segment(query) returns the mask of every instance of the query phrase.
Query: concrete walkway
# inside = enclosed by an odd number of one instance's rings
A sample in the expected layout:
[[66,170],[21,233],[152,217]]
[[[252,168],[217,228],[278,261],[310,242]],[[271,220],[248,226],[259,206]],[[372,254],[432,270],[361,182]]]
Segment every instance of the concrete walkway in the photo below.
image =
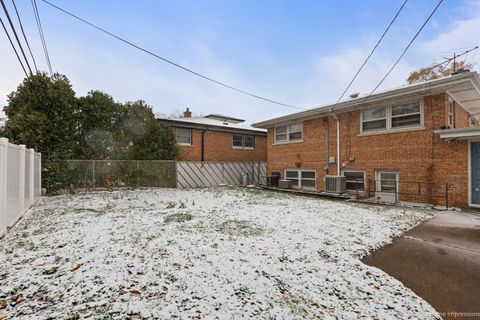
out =
[[480,319],[480,216],[450,212],[440,214],[406,233],[393,241],[393,243],[378,250],[371,255],[364,258],[363,262],[369,265],[377,267],[399,280],[429,303],[446,319],[456,318],[454,312],[458,312],[457,318]]

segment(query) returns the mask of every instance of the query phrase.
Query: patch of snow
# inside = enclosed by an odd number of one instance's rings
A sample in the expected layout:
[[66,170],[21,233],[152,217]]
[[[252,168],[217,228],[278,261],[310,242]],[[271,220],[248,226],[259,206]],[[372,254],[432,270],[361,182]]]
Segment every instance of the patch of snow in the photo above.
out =
[[332,319],[439,318],[438,312],[398,281],[381,271],[361,263],[360,258],[429,217],[426,213],[412,210],[346,203],[250,189],[215,188],[194,190],[158,189],[90,193],[43,198],[0,243],[0,300],[8,303],[0,313],[10,313],[17,319],[63,319],[88,317],[122,319],[127,317],[151,319],[190,318],[221,319],[247,318],[254,319]]

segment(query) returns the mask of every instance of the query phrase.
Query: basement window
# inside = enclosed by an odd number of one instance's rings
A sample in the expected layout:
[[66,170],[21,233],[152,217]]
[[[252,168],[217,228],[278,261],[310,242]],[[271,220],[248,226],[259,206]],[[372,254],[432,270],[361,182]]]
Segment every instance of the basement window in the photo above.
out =
[[301,123],[297,123],[289,125],[275,127],[275,143],[285,143],[298,141],[302,141],[303,139],[303,124]]
[[285,172],[285,179],[292,181],[292,188],[301,189],[316,190],[316,171],[312,170],[287,169]]
[[176,128],[176,138],[177,144],[182,145],[192,145],[192,131],[191,129],[183,128]]
[[363,171],[343,171],[343,174],[346,178],[346,190],[356,192],[357,190],[361,192],[365,192],[365,172]]
[[246,149],[254,149],[255,147],[255,140],[254,136],[250,135],[233,134],[233,139],[232,144],[233,148]]

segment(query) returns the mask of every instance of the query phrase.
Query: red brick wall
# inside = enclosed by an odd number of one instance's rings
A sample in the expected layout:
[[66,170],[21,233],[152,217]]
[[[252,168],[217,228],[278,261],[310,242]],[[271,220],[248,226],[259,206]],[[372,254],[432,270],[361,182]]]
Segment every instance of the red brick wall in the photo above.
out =
[[266,161],[267,157],[266,138],[265,136],[255,136],[255,150],[243,149],[237,149],[232,147],[232,133],[215,131],[207,131],[205,134],[205,161]]
[[457,103],[455,105],[455,127],[457,128],[461,128],[468,127],[470,124],[470,115],[462,106]]
[[[241,149],[232,148],[232,133],[226,132],[206,130],[204,136],[204,161],[266,161],[267,157],[266,136],[255,136],[255,150]],[[202,131],[198,129],[192,129],[192,145],[190,146],[179,145],[181,155],[178,159],[186,161],[201,161]]]
[[179,160],[194,161],[201,161],[201,130],[194,130],[193,128],[192,133],[192,145],[179,145],[180,153],[180,155]]
[[[448,102],[446,93],[423,98],[424,106],[424,127],[413,131],[396,132],[377,134],[360,134],[360,112],[356,111],[340,114],[341,168],[346,169],[364,170],[372,185],[375,178],[375,170],[390,169],[399,171],[400,193],[418,194],[419,187],[422,195],[401,195],[401,200],[407,201],[443,204],[444,198],[434,197],[444,194],[444,182],[452,184],[449,205],[467,207],[468,159],[467,142],[448,142],[441,140],[433,131],[445,125],[447,120],[445,114]],[[304,142],[279,145],[273,145],[274,128],[268,129],[268,169],[270,173],[278,170],[283,178],[285,168],[294,168],[315,169],[317,173],[317,190],[323,190],[323,178],[325,174],[336,175],[336,164],[328,165],[327,156],[336,156],[336,122],[333,117],[304,120]],[[372,191],[375,186],[370,185]]]

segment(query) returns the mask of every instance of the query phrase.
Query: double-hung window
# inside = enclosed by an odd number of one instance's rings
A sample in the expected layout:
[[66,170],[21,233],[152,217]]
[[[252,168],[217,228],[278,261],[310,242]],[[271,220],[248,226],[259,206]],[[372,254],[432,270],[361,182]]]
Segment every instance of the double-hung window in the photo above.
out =
[[362,111],[362,131],[367,131],[376,130],[387,129],[387,107],[381,107],[379,108],[371,109]]
[[233,134],[233,139],[232,144],[233,148],[246,149],[254,149],[255,147],[255,140],[254,136],[251,135]]
[[421,125],[421,110],[420,101],[412,102],[404,104],[396,105],[391,107],[391,128],[403,127],[416,126]]
[[291,181],[293,188],[301,189],[305,189],[316,190],[316,171],[312,170],[287,169],[285,172],[285,179]]
[[363,171],[343,171],[343,174],[346,178],[346,190],[349,191],[357,191],[364,192],[365,190],[365,172]]
[[301,123],[296,123],[294,124],[293,124],[282,126],[275,127],[275,143],[289,142],[302,141],[303,139],[303,124]]
[[361,114],[361,132],[378,131],[387,131],[392,129],[396,129],[421,126],[423,123],[423,110],[420,100],[410,102],[379,107],[362,111]]
[[191,129],[183,128],[176,128],[176,138],[177,144],[182,145],[192,145],[192,131]]

